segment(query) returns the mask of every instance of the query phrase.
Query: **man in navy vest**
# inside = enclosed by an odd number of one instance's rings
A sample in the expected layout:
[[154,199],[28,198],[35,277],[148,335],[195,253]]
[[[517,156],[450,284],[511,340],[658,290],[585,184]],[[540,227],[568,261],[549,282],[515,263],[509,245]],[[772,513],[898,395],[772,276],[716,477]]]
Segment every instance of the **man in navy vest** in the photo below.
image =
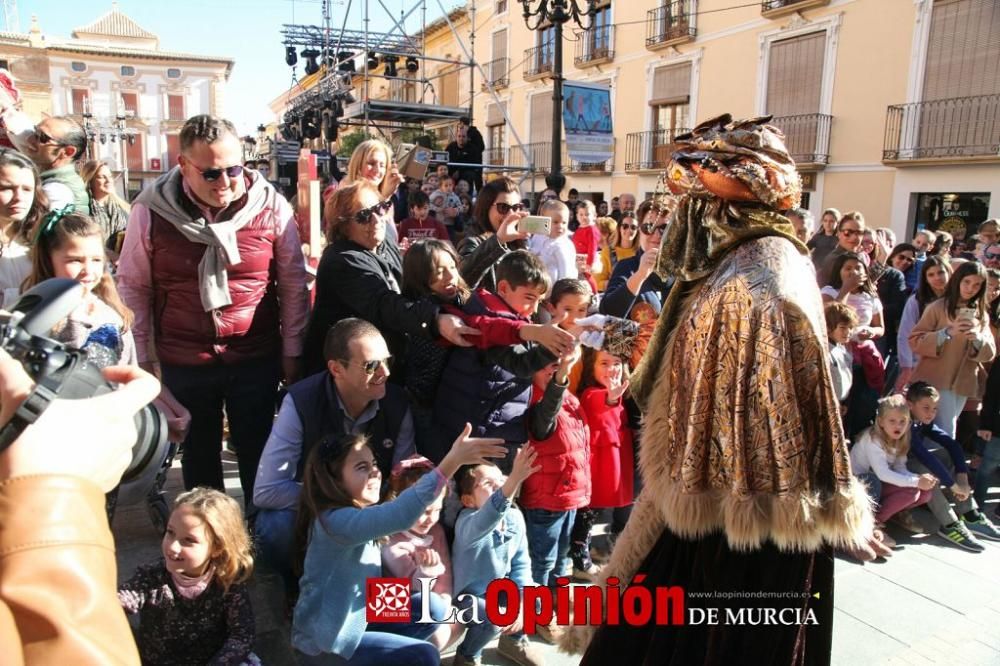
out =
[[323,436],[337,433],[366,434],[384,480],[388,480],[393,464],[415,453],[414,425],[404,389],[388,382],[391,360],[385,340],[372,323],[356,318],[348,318],[340,321],[329,330],[323,344],[327,370],[308,377],[290,387],[281,407],[260,461],[253,498],[258,510],[256,530],[262,557],[279,572],[290,564],[290,545],[295,513],[302,487],[302,473],[309,451]]
[[187,119],[180,133],[178,165],[143,190],[132,206],[118,272],[121,295],[136,316],[133,330],[139,363],[146,368],[159,361],[164,389],[161,400],[173,417],[172,431],[182,430],[186,410],[190,415],[190,429],[183,443],[182,469],[185,487],[206,486],[224,490],[221,454],[224,409],[229,425],[230,443],[237,453],[240,480],[249,517],[253,515],[253,486],[259,459],[271,428],[280,376],[288,382],[296,381],[308,308],[305,266],[292,208],[260,174],[242,166],[242,146],[232,122],[206,114]]

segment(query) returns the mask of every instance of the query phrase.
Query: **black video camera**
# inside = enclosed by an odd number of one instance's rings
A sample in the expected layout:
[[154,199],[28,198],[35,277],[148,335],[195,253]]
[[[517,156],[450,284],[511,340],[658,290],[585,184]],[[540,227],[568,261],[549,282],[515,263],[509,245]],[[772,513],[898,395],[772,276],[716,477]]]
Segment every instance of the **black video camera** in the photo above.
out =
[[[84,352],[47,337],[54,326],[64,319],[83,301],[83,287],[73,279],[55,278],[42,282],[23,294],[10,313],[0,313],[0,346],[23,365],[36,384],[35,388],[17,411],[11,421],[0,430],[0,452],[12,444],[29,425],[39,418],[54,399],[84,399],[113,391],[116,387],[104,378],[100,367]],[[123,492],[127,483],[131,486],[129,495],[138,494],[144,498],[169,452],[166,420],[157,408],[150,403],[135,415],[138,436],[132,451],[132,459],[122,478]]]

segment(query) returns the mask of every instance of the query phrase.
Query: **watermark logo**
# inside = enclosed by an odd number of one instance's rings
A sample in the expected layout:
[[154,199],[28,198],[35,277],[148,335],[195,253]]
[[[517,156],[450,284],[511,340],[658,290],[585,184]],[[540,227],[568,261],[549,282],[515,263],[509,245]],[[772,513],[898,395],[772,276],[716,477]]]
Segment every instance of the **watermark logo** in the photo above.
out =
[[410,581],[406,578],[369,578],[366,582],[366,618],[369,623],[378,622],[389,622],[406,623],[410,622],[411,616]]

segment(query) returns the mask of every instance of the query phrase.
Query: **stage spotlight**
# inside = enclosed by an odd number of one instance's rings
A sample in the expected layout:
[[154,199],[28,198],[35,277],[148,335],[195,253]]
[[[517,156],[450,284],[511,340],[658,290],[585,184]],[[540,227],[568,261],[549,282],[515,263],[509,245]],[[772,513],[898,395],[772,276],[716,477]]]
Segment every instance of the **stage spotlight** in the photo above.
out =
[[405,62],[405,67],[408,72],[412,73],[416,73],[419,68],[419,62],[415,56],[408,56]]
[[291,45],[287,45],[286,50],[285,61],[288,66],[295,66],[297,63],[297,55],[295,47]]
[[337,61],[339,61],[338,70],[345,72],[355,72],[354,53],[345,51],[337,52]]
[[383,61],[385,65],[385,75],[391,77],[397,77],[398,73],[396,65],[398,61],[398,57],[394,55],[383,55]]
[[320,51],[313,49],[305,49],[301,52],[301,56],[306,59],[305,72],[308,76],[319,71],[318,57],[320,56]]
[[367,68],[370,70],[376,69],[379,65],[377,55],[375,51],[369,51],[367,58]]

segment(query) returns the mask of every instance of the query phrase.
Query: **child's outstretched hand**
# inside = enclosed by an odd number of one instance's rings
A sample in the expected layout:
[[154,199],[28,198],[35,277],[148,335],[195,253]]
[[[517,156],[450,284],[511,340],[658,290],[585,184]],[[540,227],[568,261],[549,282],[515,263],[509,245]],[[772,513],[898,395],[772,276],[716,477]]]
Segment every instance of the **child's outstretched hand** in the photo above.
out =
[[527,325],[521,328],[520,336],[523,340],[536,342],[544,347],[557,356],[561,356],[571,350],[577,340],[572,333],[563,329],[559,325],[565,318],[565,313],[545,325]]
[[525,445],[516,452],[511,472],[503,486],[502,490],[504,494],[508,499],[514,496],[523,481],[542,468],[534,465],[537,458],[537,451],[530,445]]
[[556,381],[560,384],[565,384],[568,380],[571,369],[580,358],[581,354],[581,347],[578,345],[572,348],[568,353],[564,354],[560,357],[558,366],[555,375]]
[[622,381],[622,377],[612,375],[609,379],[607,402],[610,405],[614,405],[618,403],[629,387],[629,381],[627,380]]
[[491,458],[504,458],[508,453],[503,439],[470,437],[472,426],[467,422],[462,432],[454,442],[448,453],[438,466],[441,473],[447,478],[453,476],[460,466],[468,464],[473,465],[485,463]]

